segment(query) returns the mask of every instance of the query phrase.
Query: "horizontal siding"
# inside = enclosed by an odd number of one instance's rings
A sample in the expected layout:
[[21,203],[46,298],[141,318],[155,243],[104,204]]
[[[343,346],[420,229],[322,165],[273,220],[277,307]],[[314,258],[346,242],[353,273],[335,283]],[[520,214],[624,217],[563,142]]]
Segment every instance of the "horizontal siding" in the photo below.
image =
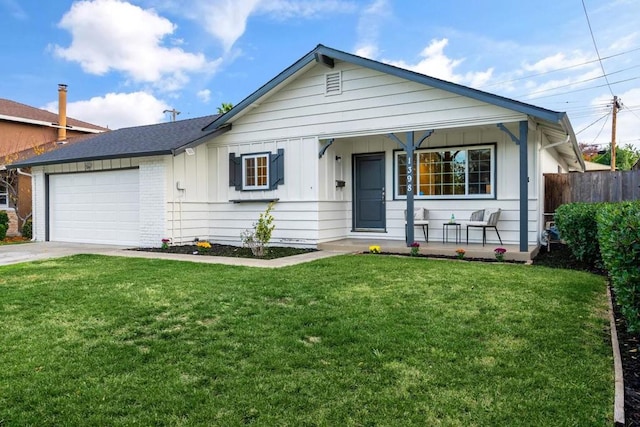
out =
[[338,133],[353,133],[417,127],[439,128],[475,124],[493,123],[497,120],[506,122],[523,119],[522,115],[506,109],[477,101],[382,73],[344,63],[337,63],[335,70],[341,70],[343,78],[343,91],[341,95],[324,96],[324,67],[316,66],[236,121],[231,132],[243,139],[253,140],[256,133],[260,133],[262,137],[269,138]]

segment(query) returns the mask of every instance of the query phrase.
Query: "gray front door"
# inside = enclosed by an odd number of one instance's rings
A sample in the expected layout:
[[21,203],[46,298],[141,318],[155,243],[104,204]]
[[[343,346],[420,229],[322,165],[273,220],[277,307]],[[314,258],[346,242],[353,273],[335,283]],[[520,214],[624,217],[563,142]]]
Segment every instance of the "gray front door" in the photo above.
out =
[[386,227],[385,204],[385,170],[384,153],[376,153],[374,154],[360,154],[354,156],[354,180],[353,227],[355,231],[384,231]]

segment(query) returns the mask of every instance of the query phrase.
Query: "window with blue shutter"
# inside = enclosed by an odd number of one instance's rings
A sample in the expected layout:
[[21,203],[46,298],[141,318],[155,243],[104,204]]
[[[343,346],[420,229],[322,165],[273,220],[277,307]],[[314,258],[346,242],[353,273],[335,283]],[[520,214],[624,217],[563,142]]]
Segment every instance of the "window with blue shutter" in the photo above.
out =
[[272,190],[277,188],[279,184],[284,184],[284,149],[278,149],[277,153],[254,153],[237,156],[233,153],[229,153],[229,185],[240,191],[265,190]]

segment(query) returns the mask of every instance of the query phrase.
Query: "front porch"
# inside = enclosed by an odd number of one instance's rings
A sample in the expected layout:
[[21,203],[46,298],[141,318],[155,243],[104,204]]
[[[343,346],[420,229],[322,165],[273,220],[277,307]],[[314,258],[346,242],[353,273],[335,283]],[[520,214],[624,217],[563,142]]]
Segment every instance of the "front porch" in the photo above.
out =
[[[524,262],[530,262],[537,254],[540,248],[539,246],[529,246],[527,252],[520,252],[519,245],[513,245],[488,242],[485,246],[475,243],[444,243],[437,241],[423,242],[419,242],[420,246],[419,251],[421,255],[456,256],[456,249],[461,248],[466,251],[465,258],[478,258],[495,259],[494,249],[498,247],[502,247],[506,249],[505,260]],[[370,246],[375,245],[380,246],[382,252],[389,252],[402,254],[410,253],[411,248],[406,246],[405,240],[385,240],[363,239],[347,238],[319,244],[318,250],[330,250],[356,252],[368,252]]]

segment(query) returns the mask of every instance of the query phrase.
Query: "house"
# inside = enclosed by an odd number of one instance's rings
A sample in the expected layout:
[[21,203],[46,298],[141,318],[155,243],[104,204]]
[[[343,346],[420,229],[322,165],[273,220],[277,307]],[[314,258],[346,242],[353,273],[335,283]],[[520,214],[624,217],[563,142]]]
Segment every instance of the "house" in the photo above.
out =
[[67,89],[66,85],[59,85],[58,91],[60,108],[58,114],[53,113],[10,100],[0,98],[0,210],[6,210],[12,219],[10,230],[10,234],[17,234],[22,221],[18,221],[18,217],[24,220],[30,217],[32,207],[31,180],[29,172],[20,169],[7,172],[5,165],[31,157],[38,154],[53,150],[62,144],[73,143],[87,136],[107,131],[108,129],[78,120],[66,117],[66,97]]
[[[523,252],[536,245],[543,226],[544,172],[584,171],[584,165],[568,115],[505,98],[319,45],[224,114],[111,132],[16,164],[11,167],[31,167],[34,178],[34,231],[36,239],[120,244],[140,246],[159,246],[163,237],[178,245],[197,238],[239,245],[241,232],[251,227],[270,201],[277,201],[273,212],[276,227],[272,241],[276,244],[314,247],[321,243],[348,238],[413,241],[412,215],[405,233],[404,211],[423,206],[430,212],[431,239],[442,238],[442,224],[452,216],[466,219],[475,209],[502,210],[498,228],[504,242],[518,245]],[[481,233],[473,233],[469,242],[481,242]]]

